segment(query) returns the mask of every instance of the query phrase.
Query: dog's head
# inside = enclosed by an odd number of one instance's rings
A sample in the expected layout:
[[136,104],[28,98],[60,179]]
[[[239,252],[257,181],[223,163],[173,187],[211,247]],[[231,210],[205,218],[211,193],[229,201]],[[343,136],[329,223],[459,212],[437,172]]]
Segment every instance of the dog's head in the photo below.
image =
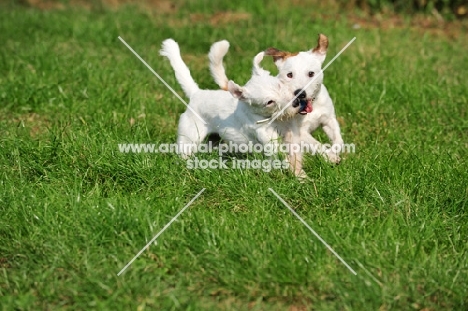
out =
[[283,84],[287,85],[294,90],[295,94],[301,94],[297,97],[302,97],[302,103],[311,104],[320,91],[323,80],[322,65],[325,59],[328,46],[328,39],[324,34],[319,34],[317,46],[309,51],[293,53],[282,51],[275,48],[269,48],[265,51],[265,55],[272,56],[275,63],[279,71],[278,77]]
[[228,83],[228,90],[232,95],[240,100],[249,104],[255,113],[265,117],[270,117],[281,112],[280,119],[292,117],[298,114],[301,110],[301,104],[305,100],[298,98],[294,99],[295,95],[293,90],[289,85],[284,85],[278,77],[271,76],[270,72],[260,67],[260,64],[266,52],[261,52],[255,56],[253,63],[253,70],[251,79],[247,82],[245,86],[240,86],[231,80]]

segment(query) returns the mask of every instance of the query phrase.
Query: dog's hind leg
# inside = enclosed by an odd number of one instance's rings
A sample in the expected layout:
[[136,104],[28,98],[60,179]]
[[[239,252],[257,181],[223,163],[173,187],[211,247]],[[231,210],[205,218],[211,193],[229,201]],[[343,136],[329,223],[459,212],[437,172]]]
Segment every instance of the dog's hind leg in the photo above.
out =
[[200,144],[206,137],[209,134],[207,126],[195,117],[191,115],[186,112],[181,115],[179,121],[177,142],[178,146],[178,152],[183,158],[187,158],[196,153],[198,148]]

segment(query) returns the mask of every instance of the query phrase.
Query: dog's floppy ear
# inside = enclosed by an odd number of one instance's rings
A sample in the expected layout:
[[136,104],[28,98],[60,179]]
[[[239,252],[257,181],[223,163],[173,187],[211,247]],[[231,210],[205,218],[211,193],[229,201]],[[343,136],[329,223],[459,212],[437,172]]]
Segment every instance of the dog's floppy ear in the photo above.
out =
[[240,86],[235,83],[234,81],[230,80],[227,85],[227,89],[232,95],[232,96],[241,100],[243,100],[245,99],[244,95],[244,91],[243,87]]
[[329,42],[327,37],[324,35],[319,33],[317,45],[315,48],[313,48],[311,52],[319,59],[322,64],[325,59],[327,50]]

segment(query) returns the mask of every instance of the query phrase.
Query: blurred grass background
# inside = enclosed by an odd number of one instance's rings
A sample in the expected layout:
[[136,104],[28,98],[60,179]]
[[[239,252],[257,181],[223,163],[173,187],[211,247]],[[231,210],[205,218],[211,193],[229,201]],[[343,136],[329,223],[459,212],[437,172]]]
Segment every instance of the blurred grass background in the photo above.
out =
[[[0,138],[0,309],[5,310],[345,310],[465,310],[468,303],[467,216],[468,179],[467,170],[467,20],[453,13],[451,6],[410,13],[397,7],[364,5],[357,1],[352,8],[339,2],[299,1],[139,1],[51,1],[29,0],[0,2]],[[217,88],[208,72],[207,53],[212,42],[227,38],[232,46],[225,60],[228,76],[241,84],[249,80],[252,56],[271,45],[291,52],[314,48],[318,32],[326,34],[330,40],[327,62],[354,36],[358,39],[325,71],[325,82],[335,103],[345,142],[356,144],[356,153],[344,155],[342,165],[333,168],[318,157],[307,157],[305,168],[312,181],[302,185],[286,171],[230,170],[187,170],[185,163],[174,154],[119,154],[118,143],[170,143],[175,141],[178,116],[186,109],[117,38],[121,36],[169,83],[182,95],[168,62],[158,54],[162,40],[171,37],[179,42],[183,56],[200,87]],[[268,186],[276,191],[359,273],[355,277],[268,192]],[[116,277],[119,270],[202,188],[208,189],[122,276]],[[201,158],[218,159],[217,154],[203,154]],[[266,60],[262,64],[274,72],[274,65]],[[324,142],[322,131],[313,134]]]

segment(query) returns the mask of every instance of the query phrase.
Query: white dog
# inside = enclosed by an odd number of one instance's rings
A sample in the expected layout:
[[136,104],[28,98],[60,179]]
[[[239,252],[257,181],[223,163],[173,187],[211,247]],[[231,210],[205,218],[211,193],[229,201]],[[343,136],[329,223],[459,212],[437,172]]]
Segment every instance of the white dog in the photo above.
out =
[[[190,71],[182,60],[178,44],[173,39],[168,39],[163,42],[160,54],[168,58],[175,72],[176,78],[190,100],[188,108],[181,116],[179,121],[177,142],[179,146],[179,152],[185,159],[196,151],[196,147],[210,134],[218,134],[224,141],[239,144],[243,144],[251,142],[264,145],[273,142],[277,142],[279,138],[283,138],[287,143],[297,143],[293,138],[301,137],[299,123],[294,121],[297,114],[305,109],[303,101],[296,99],[291,88],[283,85],[277,77],[271,76],[269,72],[260,68],[259,64],[263,58],[264,52],[259,53],[254,59],[254,66],[251,78],[243,88],[232,81],[226,81],[226,90],[201,90],[191,76]],[[301,155],[292,150],[287,156],[292,169],[297,176],[304,177]],[[272,115],[279,115],[276,121],[269,125],[258,125],[257,122]],[[292,101],[292,105],[287,105]]]
[[[322,64],[325,59],[328,46],[328,40],[325,35],[320,34],[318,40],[317,46],[309,51],[296,53],[291,53],[278,50],[274,48],[270,48],[265,51],[265,55],[272,56],[279,71],[277,78],[284,84],[293,89],[295,94],[303,98],[301,107],[304,107],[305,114],[299,122],[301,136],[300,141],[309,145],[311,151],[321,153],[332,163],[340,163],[339,153],[343,145],[343,140],[340,131],[339,123],[336,118],[334,106],[332,101],[326,88],[323,84],[323,75],[321,71]],[[209,54],[210,62],[210,69],[215,80],[222,90],[227,88],[228,80],[222,62],[223,58],[227,52],[229,45],[226,40],[214,44]],[[333,145],[331,149],[325,150],[321,144],[310,135],[303,135],[304,130],[310,134],[320,126],[322,126]],[[276,119],[275,113],[269,116]]]

